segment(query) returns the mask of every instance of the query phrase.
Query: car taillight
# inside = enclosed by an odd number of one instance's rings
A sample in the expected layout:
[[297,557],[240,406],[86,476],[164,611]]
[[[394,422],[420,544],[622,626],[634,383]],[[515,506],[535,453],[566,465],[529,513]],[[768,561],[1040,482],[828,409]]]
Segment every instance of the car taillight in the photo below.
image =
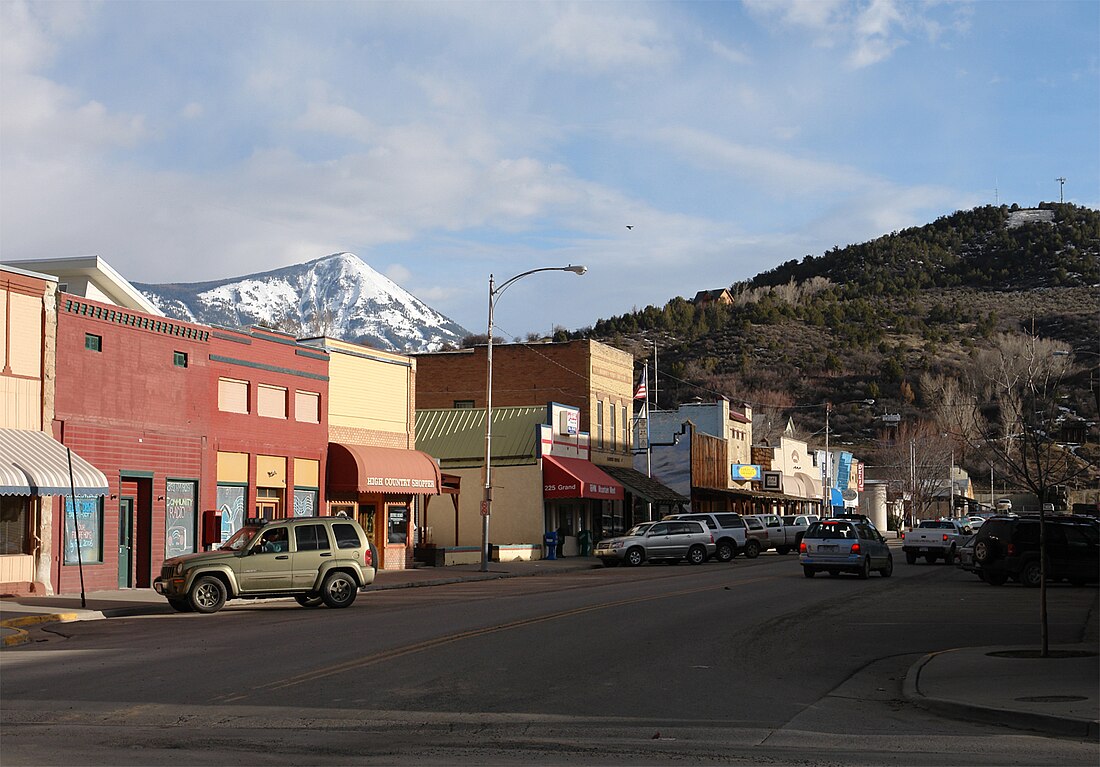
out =
[[373,567],[373,553],[370,547],[367,547],[364,554],[364,562],[365,566],[369,567]]
[[806,553],[807,551],[807,545],[804,540],[800,542],[799,549],[800,553]]
[[859,543],[853,543],[850,552],[852,554],[857,554],[861,552],[861,547]]
[[946,535],[946,533],[942,535],[942,540],[945,542],[947,542],[949,538],[947,533]]
[[901,536],[902,541],[904,542],[905,538],[905,537],[907,533],[903,532]]
[[1014,544],[1010,543],[1007,546],[1007,556],[1014,556],[1016,552],[1015,553],[1015,548]]
[[711,533],[710,538],[710,542],[713,543],[714,543],[713,533],[712,535]]

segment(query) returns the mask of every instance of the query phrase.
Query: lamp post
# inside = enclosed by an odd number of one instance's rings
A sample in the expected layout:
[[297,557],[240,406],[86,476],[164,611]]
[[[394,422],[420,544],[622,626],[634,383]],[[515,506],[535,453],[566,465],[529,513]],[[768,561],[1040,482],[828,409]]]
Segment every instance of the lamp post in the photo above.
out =
[[494,276],[490,274],[488,288],[487,376],[486,391],[485,473],[484,497],[481,510],[483,522],[482,527],[482,545],[481,572],[487,572],[490,558],[489,529],[489,518],[491,511],[492,495],[491,472],[492,406],[492,383],[493,371],[492,364],[494,309],[497,298],[510,286],[522,278],[538,272],[553,271],[565,271],[583,275],[588,269],[582,265],[568,265],[564,267],[545,267],[529,270],[514,276],[497,286],[494,282]]

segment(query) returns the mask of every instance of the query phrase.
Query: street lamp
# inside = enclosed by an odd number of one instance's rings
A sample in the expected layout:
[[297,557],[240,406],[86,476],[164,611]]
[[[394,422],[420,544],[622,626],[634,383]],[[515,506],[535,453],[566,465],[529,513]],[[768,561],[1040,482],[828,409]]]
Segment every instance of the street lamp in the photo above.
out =
[[583,275],[588,269],[582,265],[568,265],[564,267],[545,267],[529,270],[514,276],[495,288],[494,276],[490,274],[488,286],[488,319],[487,352],[485,459],[485,475],[484,496],[481,511],[483,521],[482,528],[482,545],[481,572],[487,572],[490,555],[489,532],[489,516],[491,512],[492,493],[491,474],[492,404],[492,378],[493,374],[492,361],[494,314],[495,301],[507,288],[520,279],[535,273],[549,271],[563,271]]

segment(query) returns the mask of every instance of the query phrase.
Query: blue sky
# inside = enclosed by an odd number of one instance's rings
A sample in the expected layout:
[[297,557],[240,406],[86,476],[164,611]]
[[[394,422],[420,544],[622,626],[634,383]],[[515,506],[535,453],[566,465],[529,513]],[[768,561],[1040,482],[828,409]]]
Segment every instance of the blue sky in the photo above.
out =
[[488,274],[502,279],[534,267],[584,263],[589,274],[538,274],[516,284],[497,304],[498,331],[508,337],[568,328],[751,277],[782,262],[868,239],[979,204],[1057,201],[1062,176],[1066,201],[1100,208],[1100,2],[897,2],[893,0],[751,0],[723,3],[402,3],[0,2],[0,257],[9,260],[97,253],[133,282],[202,281],[247,274],[348,250],[475,333],[484,331]]

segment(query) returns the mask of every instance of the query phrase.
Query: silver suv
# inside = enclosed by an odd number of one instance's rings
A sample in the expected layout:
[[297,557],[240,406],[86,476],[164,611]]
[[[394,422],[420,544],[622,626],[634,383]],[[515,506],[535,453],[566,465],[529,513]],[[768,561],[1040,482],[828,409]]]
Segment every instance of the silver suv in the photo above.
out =
[[715,557],[718,561],[728,562],[738,555],[744,548],[746,540],[746,530],[745,523],[740,514],[731,512],[697,513],[673,514],[663,518],[667,520],[694,520],[704,523],[713,536],[716,548]]
[[153,583],[156,592],[165,596],[172,607],[181,612],[213,613],[221,609],[227,599],[293,596],[303,607],[325,606],[336,608],[351,606],[359,590],[373,582],[376,572],[374,549],[358,522],[344,517],[310,517],[279,520],[261,525],[246,525],[236,532],[217,550],[174,557],[165,561],[160,575]]
[[646,522],[635,526],[622,536],[600,540],[593,554],[607,566],[617,566],[621,561],[631,566],[637,566],[648,560],[678,560],[685,559],[692,564],[702,564],[715,552],[714,538],[701,522],[688,520],[664,520],[657,522]]

